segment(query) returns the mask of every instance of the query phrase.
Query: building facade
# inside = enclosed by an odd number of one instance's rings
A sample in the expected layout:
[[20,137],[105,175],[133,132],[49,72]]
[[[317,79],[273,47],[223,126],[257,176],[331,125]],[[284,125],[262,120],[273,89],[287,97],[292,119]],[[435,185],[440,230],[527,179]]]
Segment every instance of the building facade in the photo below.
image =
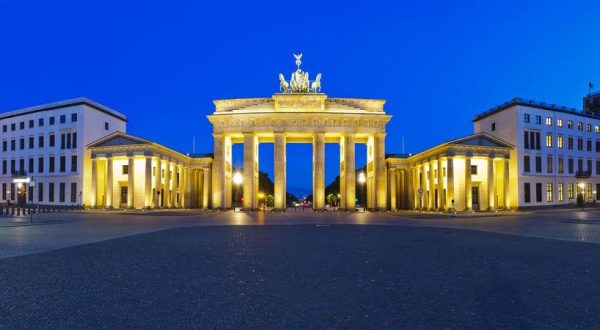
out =
[[[127,117],[122,114],[95,102],[84,98],[78,98],[0,114],[0,126],[2,130],[2,147],[0,155],[1,169],[0,168],[1,201],[5,203],[34,203],[56,205],[81,205],[87,203],[87,195],[83,193],[89,189],[91,182],[90,171],[90,155],[86,148],[87,144],[115,131],[125,132]],[[35,188],[27,183],[33,179]]]
[[514,178],[516,186],[512,189],[515,202],[519,207],[546,206],[575,203],[578,195],[582,195],[587,202],[599,199],[600,185],[600,120],[591,110],[583,111],[516,98],[509,102],[476,116],[474,120],[474,133],[486,133],[515,146],[510,157],[511,170],[515,172]]

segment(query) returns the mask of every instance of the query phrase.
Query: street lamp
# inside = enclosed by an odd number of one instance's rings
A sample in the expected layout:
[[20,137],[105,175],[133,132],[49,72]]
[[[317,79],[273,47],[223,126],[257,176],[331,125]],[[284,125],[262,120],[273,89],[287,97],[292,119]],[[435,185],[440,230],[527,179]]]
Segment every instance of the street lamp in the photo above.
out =
[[360,172],[358,178],[358,180],[362,187],[362,197],[363,211],[367,210],[366,209],[365,200],[365,193],[364,189],[365,185],[363,184],[367,181],[366,180],[364,172]]
[[[241,173],[240,172],[236,172],[233,176],[233,182],[236,186],[234,199],[236,204],[238,203],[238,191],[240,186],[243,182],[243,177]],[[235,209],[235,204],[234,206],[234,211]]]

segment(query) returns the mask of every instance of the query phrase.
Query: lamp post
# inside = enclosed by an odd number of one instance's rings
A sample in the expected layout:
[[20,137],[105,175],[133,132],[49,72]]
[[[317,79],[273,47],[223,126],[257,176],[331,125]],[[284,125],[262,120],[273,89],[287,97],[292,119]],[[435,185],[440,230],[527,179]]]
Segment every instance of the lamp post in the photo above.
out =
[[358,177],[358,181],[361,185],[362,191],[362,201],[361,203],[363,207],[363,213],[366,209],[365,200],[365,192],[364,190],[366,179],[364,172],[360,172]]
[[[233,183],[234,183],[236,187],[234,196],[235,202],[236,205],[238,203],[238,191],[240,186],[243,182],[243,176],[240,172],[236,172],[233,176]],[[234,207],[234,211],[236,211],[236,206],[235,204]]]

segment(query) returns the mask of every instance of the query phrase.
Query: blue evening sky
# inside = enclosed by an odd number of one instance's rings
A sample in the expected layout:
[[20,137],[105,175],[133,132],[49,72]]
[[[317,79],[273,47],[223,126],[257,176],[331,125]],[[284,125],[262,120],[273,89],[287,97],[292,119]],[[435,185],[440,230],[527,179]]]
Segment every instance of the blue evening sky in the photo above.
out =
[[[386,111],[394,116],[388,127],[387,153],[401,152],[401,141],[404,136],[406,152],[417,152],[441,142],[471,133],[473,115],[518,96],[579,108],[589,80],[600,84],[600,2],[558,1],[324,1],[72,1],[0,1],[0,110],[5,111],[84,95],[129,116],[128,133],[151,139],[182,152],[192,152],[192,138],[196,136],[198,152],[212,152],[211,126],[205,117],[213,111],[213,98],[268,97],[278,89],[278,72],[288,76],[295,68],[292,52],[304,52],[303,68],[312,75],[323,72],[323,91],[331,97],[387,98]],[[288,189],[297,194],[311,193],[311,145],[288,145]],[[326,175],[328,183],[338,174],[339,149],[335,144],[326,147]],[[260,169],[272,173],[272,145],[260,147]],[[365,147],[357,147],[357,167],[365,163]],[[234,166],[241,166],[242,148],[234,147]]]

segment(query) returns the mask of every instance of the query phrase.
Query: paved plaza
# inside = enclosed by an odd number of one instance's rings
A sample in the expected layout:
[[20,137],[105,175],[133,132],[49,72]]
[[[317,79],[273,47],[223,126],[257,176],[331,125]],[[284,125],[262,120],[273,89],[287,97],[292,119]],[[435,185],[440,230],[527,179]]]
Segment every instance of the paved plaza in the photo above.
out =
[[600,321],[600,263],[600,211],[550,210],[500,214],[460,214],[456,217],[436,214],[396,213],[316,213],[299,210],[283,214],[183,211],[126,212],[122,211],[42,214],[31,223],[28,218],[0,218],[0,328],[193,327],[295,328],[299,327],[368,328],[410,327],[461,328],[504,327],[596,328]]

